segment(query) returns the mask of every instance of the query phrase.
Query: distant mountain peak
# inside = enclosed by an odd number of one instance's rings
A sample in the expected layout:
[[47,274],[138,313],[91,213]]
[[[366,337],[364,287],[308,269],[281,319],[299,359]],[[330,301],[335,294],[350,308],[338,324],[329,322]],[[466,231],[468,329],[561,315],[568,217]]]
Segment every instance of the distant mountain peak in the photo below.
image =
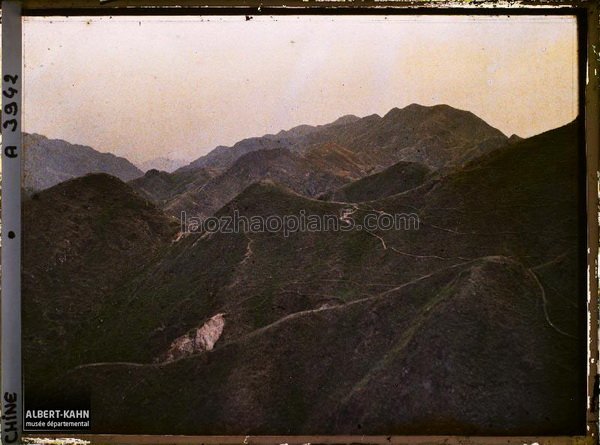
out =
[[451,106],[446,104],[438,104],[429,106],[416,103],[412,103],[402,108],[396,107],[389,110],[383,117],[386,118],[392,117],[403,114],[410,113],[428,113],[441,112],[464,113],[469,113],[468,111],[462,110]]
[[174,171],[188,163],[188,161],[181,159],[174,159],[160,156],[156,158],[145,161],[138,164],[140,169],[145,172],[153,169],[163,171],[169,172],[169,173]]
[[341,117],[337,119],[329,124],[328,125],[332,126],[341,125],[345,125],[353,123],[361,119],[360,117],[350,114]]
[[402,112],[405,109],[401,109],[397,107],[394,107],[391,109],[386,113],[383,116],[384,119],[394,116]]

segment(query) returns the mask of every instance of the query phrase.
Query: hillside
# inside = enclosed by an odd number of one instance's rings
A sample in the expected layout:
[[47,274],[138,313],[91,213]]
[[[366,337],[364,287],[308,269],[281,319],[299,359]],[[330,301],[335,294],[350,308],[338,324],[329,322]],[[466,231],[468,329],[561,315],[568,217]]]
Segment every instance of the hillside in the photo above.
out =
[[39,191],[50,187],[66,180],[92,173],[106,173],[119,178],[125,182],[142,176],[143,172],[126,159],[109,153],[101,153],[90,147],[71,144],[63,140],[49,139],[43,136],[36,134],[23,133],[24,162],[23,169],[23,186],[28,191]]
[[322,199],[345,202],[358,202],[371,201],[397,194],[417,187],[423,184],[432,172],[424,165],[412,162],[407,162],[401,161],[382,171],[362,178],[324,195]]
[[[490,257],[457,266],[355,302],[297,312],[210,351],[166,365],[137,366],[122,364],[81,367],[69,383],[75,387],[90,380],[103,389],[95,398],[98,421],[106,431],[164,433],[177,424],[181,434],[327,434],[511,434],[564,432],[564,423],[572,421],[558,400],[548,400],[549,394],[557,395],[557,383],[565,381],[558,371],[548,372],[553,337],[539,308],[539,287],[524,267],[505,257]],[[165,398],[176,393],[179,410],[164,411],[155,402],[157,397]],[[124,402],[117,405],[111,402],[118,393]],[[547,413],[560,414],[548,424]]]

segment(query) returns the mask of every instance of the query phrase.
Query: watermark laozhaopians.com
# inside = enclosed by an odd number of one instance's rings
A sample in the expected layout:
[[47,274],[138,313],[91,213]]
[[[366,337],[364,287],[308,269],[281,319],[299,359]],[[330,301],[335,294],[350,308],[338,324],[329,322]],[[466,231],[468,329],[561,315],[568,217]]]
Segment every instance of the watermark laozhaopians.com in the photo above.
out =
[[361,231],[418,230],[420,221],[417,213],[403,213],[369,212],[360,218],[356,218],[357,208],[342,209],[339,214],[310,214],[303,210],[295,214],[261,216],[257,215],[250,216],[240,215],[238,210],[233,211],[233,215],[202,217],[188,215],[185,211],[181,212],[181,233],[282,233],[284,237],[297,232],[338,232]]

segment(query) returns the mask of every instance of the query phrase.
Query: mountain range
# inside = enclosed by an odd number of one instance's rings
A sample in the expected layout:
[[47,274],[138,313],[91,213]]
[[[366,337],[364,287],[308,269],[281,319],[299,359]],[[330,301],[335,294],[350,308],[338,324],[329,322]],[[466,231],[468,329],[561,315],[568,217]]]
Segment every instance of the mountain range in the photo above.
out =
[[[210,216],[248,186],[259,180],[270,179],[308,197],[317,197],[347,185],[356,180],[381,171],[399,162],[414,163],[416,177],[421,177],[425,171],[432,172],[458,167],[479,156],[506,144],[509,138],[473,114],[444,105],[428,107],[413,104],[402,109],[394,108],[383,116],[373,115],[362,118],[345,116],[329,124],[315,127],[304,125],[277,134],[243,140],[231,147],[218,147],[208,154],[172,173],[173,180],[187,182],[182,192],[167,197],[161,194],[153,200],[170,214],[177,216],[182,212],[204,218]],[[152,198],[145,190],[152,189],[146,183],[156,182],[155,173],[151,171],[131,184]]]
[[[90,397],[93,408],[93,432],[117,433],[230,435],[281,434],[573,435],[585,433],[585,371],[582,345],[585,340],[584,244],[585,228],[581,223],[579,121],[527,139],[509,138],[470,113],[446,106],[426,107],[412,105],[380,116],[346,117],[322,127],[305,126],[220,148],[172,173],[153,170],[127,183],[109,174],[94,174],[68,180],[35,194],[24,202],[23,343],[26,404],[39,406],[43,401]],[[184,233],[177,217],[183,211],[206,217],[294,215],[349,215],[357,221],[386,214],[418,215],[418,230],[298,231],[285,236],[278,232]]]
[[36,134],[23,133],[24,162],[23,171],[23,186],[26,191],[33,192],[45,189],[72,178],[83,176],[90,173],[108,173],[124,181],[128,181],[144,175],[142,171],[126,159],[122,157],[118,157],[110,153],[101,153],[88,146],[76,145],[57,139],[49,139],[44,136]]

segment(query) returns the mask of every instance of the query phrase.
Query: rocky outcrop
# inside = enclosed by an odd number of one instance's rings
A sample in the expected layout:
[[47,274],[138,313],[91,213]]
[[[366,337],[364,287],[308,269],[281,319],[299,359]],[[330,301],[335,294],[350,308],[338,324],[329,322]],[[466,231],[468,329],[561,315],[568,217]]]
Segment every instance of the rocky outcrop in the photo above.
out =
[[200,327],[196,328],[184,335],[179,337],[172,342],[169,349],[161,361],[171,362],[177,359],[189,356],[196,353],[212,350],[214,346],[221,336],[225,325],[224,313],[220,313],[213,316]]

